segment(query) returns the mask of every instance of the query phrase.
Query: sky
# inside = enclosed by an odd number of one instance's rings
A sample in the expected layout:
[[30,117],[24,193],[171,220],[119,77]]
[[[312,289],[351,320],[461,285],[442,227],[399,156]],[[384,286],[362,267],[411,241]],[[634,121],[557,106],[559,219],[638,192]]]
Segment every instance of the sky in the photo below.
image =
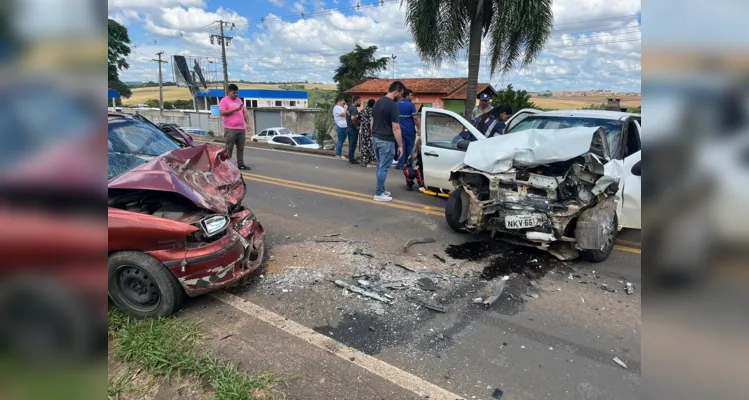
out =
[[[211,43],[210,35],[218,33],[217,19],[234,24],[226,28],[225,35],[234,37],[227,49],[229,80],[266,81],[302,81],[331,83],[340,55],[350,52],[358,44],[364,47],[376,45],[378,58],[396,55],[394,68],[396,78],[467,77],[467,61],[463,55],[454,63],[444,63],[436,69],[420,60],[405,20],[405,10],[397,0],[109,0],[109,17],[127,26],[132,44],[129,69],[121,72],[123,82],[158,80],[156,53],[163,51],[167,56],[178,55],[209,58],[216,61],[205,75],[220,78],[220,45]],[[544,49],[534,63],[527,68],[515,70],[504,76],[488,73],[486,45],[482,45],[482,57],[478,81],[491,83],[497,89],[512,83],[515,88],[530,91],[550,91],[608,90],[640,93],[641,25],[641,0],[553,0],[555,28]],[[172,80],[171,64],[166,64],[164,80]],[[389,78],[393,76],[393,64],[379,76]]]

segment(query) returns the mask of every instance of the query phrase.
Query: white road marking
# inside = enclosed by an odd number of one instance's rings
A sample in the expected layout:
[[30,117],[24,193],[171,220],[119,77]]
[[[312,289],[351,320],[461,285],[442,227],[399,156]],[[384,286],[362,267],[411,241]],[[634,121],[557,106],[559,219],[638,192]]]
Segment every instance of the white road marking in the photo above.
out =
[[414,393],[423,398],[429,396],[429,400],[465,400],[464,398],[439,387],[421,378],[334,340],[313,330],[234,295],[224,292],[210,294],[215,298],[251,316],[261,320],[269,324],[366,370],[386,380]]

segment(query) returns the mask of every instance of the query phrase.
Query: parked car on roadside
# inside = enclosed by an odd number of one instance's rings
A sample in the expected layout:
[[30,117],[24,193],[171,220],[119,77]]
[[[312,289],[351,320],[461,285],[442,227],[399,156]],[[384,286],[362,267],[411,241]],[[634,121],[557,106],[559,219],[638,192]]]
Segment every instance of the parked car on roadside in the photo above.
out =
[[267,142],[271,138],[276,136],[285,135],[293,135],[294,133],[290,130],[286,128],[280,127],[275,127],[271,128],[268,128],[264,130],[257,134],[253,135],[251,140],[254,142]]
[[131,315],[141,318],[168,315],[178,310],[185,296],[191,297],[236,284],[260,266],[264,251],[264,230],[254,214],[242,204],[246,193],[246,187],[239,170],[221,146],[209,144],[186,146],[145,121],[124,114],[108,114],[108,288],[110,297],[116,305]]
[[208,132],[205,130],[201,128],[185,127],[187,128],[182,128],[183,131],[188,134],[199,136],[209,136]]
[[[329,134],[324,134],[323,144],[322,148],[327,150],[332,149],[335,147],[335,141],[331,135]],[[318,141],[318,134],[314,132],[310,133],[302,133],[301,135],[305,136],[309,138],[316,143],[320,143]]]
[[282,135],[273,137],[268,140],[268,144],[274,145],[287,146],[293,147],[315,149],[321,149],[321,146],[311,139],[305,136],[301,135]]
[[[425,108],[422,113],[424,177],[427,184],[453,188],[446,205],[446,221],[454,230],[475,232],[488,231],[504,234],[510,241],[542,248],[563,259],[575,258],[579,254],[592,261],[601,261],[609,256],[618,230],[624,227],[640,229],[640,115],[608,111],[554,111],[522,110],[509,120],[507,134],[488,139],[467,121],[455,113],[445,110]],[[474,137],[475,141],[453,140],[464,128]]]

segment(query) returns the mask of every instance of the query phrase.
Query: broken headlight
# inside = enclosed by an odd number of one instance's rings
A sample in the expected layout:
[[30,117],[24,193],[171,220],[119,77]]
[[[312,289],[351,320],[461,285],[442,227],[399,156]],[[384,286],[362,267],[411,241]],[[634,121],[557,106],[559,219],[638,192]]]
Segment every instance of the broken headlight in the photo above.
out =
[[200,221],[200,226],[203,232],[206,237],[211,237],[222,231],[227,227],[229,223],[229,219],[225,216],[219,215],[208,217]]

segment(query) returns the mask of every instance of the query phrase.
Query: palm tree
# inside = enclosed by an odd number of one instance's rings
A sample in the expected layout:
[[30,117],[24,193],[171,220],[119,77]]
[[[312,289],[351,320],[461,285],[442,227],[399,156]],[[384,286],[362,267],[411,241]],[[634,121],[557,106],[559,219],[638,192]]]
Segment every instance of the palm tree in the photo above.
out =
[[512,70],[520,59],[522,68],[529,65],[541,51],[553,28],[552,0],[402,0],[400,5],[407,4],[406,21],[414,38],[417,49],[422,60],[437,67],[444,61],[455,61],[459,53],[468,47],[468,82],[465,115],[469,118],[475,104],[480,60],[482,39],[488,37],[489,41],[489,62],[491,76],[498,72],[505,74]]

